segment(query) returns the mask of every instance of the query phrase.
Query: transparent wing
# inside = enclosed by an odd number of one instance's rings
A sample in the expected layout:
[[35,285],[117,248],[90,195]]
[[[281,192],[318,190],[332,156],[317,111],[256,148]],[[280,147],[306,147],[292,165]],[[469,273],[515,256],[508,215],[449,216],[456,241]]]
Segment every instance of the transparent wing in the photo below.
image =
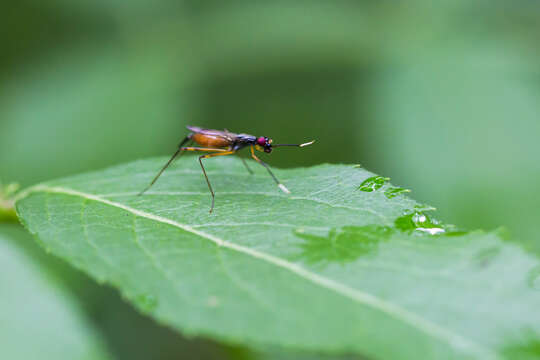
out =
[[198,133],[211,136],[215,136],[223,138],[229,141],[233,142],[234,140],[237,136],[237,134],[226,131],[228,130],[223,131],[211,129],[204,129],[199,127],[193,126],[187,126],[187,129],[195,133]]

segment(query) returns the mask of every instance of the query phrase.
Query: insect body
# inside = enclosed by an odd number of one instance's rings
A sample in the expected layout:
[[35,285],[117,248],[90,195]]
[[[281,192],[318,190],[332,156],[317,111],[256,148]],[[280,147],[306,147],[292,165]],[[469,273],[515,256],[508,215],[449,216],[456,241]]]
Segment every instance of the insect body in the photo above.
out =
[[[251,157],[257,162],[265,167],[280,189],[286,193],[291,193],[276,177],[271,170],[268,165],[256,156],[255,150],[271,153],[274,147],[289,146],[302,147],[310,145],[315,141],[299,144],[272,144],[272,139],[265,137],[258,137],[247,134],[238,134],[230,132],[227,130],[222,131],[202,128],[193,126],[186,126],[190,132],[180,144],[177,150],[170,159],[158,173],[151,182],[139,195],[141,195],[148,190],[175,159],[186,151],[191,151],[208,152],[208,154],[199,156],[199,161],[209,189],[212,196],[212,200],[210,214],[214,209],[215,195],[203,164],[202,160],[213,157],[220,156],[232,155],[243,148],[250,147]],[[252,172],[243,158],[242,161],[250,173]],[[195,147],[191,146],[193,141],[201,147]]]

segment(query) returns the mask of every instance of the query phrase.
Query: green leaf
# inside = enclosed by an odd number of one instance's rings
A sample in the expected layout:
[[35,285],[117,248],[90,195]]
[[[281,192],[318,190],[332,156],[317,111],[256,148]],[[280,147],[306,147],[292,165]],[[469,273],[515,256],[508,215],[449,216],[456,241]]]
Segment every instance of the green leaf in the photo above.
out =
[[[516,52],[515,45],[488,31],[485,36],[496,36],[493,40],[481,38],[472,41],[469,32],[440,35],[449,41],[432,46],[433,42],[423,44],[423,51],[417,51],[414,60],[407,63],[397,63],[379,74],[379,78],[370,93],[374,94],[374,118],[370,120],[378,126],[360,133],[367,135],[355,141],[390,150],[377,152],[377,156],[361,161],[376,164],[381,169],[391,169],[393,176],[408,184],[417,184],[416,196],[441,208],[441,216],[462,226],[488,228],[503,225],[522,243],[540,255],[539,222],[540,197],[530,195],[540,182],[540,149],[538,145],[540,101],[540,91],[536,79],[538,75],[536,53],[527,48]],[[456,37],[467,37],[464,41],[449,40]]]
[[430,209],[400,194],[389,198],[385,193],[391,186],[387,182],[370,192],[360,190],[361,183],[375,175],[356,166],[330,165],[276,171],[276,175],[292,191],[291,196],[281,193],[263,168],[250,177],[237,158],[212,159],[205,163],[216,193],[216,209],[209,215],[210,196],[196,158],[185,157],[179,161],[143,196],[137,196],[167,159],[146,160],[39,185],[28,190],[16,203],[20,218],[49,250],[97,279],[115,286],[142,311],[188,335],[210,336],[222,341],[258,346],[275,345],[303,350],[362,354],[376,359],[519,359],[530,350],[535,353],[540,331],[540,261],[515,245],[504,241],[495,233],[461,233],[441,224],[425,212]]
[[22,360],[47,359],[68,360],[100,360],[110,359],[100,339],[92,325],[87,321],[78,305],[69,292],[53,280],[53,276],[33,261],[16,243],[30,240],[28,235],[12,238],[3,231],[4,227],[0,227],[0,262],[1,266],[0,277],[0,351],[3,359]]
[[[144,46],[121,47],[84,48],[54,60],[50,60],[25,75],[0,84],[0,173],[4,181],[16,180],[28,185],[55,176],[62,176],[85,170],[99,168],[149,154],[167,151],[177,142],[178,133],[185,133],[184,120],[193,116],[188,103],[192,96],[184,91],[186,85],[197,72],[175,54],[183,50],[179,45],[150,45],[145,42]],[[190,74],[186,74],[185,68],[190,68]],[[55,136],[62,140],[51,141]]]

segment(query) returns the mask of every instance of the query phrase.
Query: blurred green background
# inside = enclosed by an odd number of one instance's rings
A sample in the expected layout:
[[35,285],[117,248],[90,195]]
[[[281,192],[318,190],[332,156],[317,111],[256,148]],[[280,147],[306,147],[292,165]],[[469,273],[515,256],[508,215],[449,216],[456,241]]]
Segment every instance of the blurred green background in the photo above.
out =
[[[393,183],[413,190],[412,197],[440,208],[436,217],[465,229],[507,227],[513,240],[540,254],[540,195],[540,118],[540,3],[531,0],[431,1],[230,1],[164,0],[160,1],[78,0],[25,0],[3,3],[0,18],[2,41],[0,61],[0,181],[16,181],[26,186],[45,180],[149,156],[170,155],[186,133],[185,126],[189,124],[273,137],[277,142],[299,142],[317,138],[317,144],[308,150],[282,149],[267,159],[274,167],[305,166],[324,162],[359,163],[371,171],[391,177]],[[78,297],[93,322],[105,335],[109,348],[120,359],[252,358],[246,351],[199,340],[185,340],[137,314],[111,290],[94,285],[82,275],[58,265],[56,273]]]

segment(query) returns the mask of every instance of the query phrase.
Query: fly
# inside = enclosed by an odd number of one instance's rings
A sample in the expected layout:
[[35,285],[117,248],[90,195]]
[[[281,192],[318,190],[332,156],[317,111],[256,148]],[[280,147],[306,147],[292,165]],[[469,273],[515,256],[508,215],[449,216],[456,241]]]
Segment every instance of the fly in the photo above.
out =
[[[299,144],[272,144],[273,140],[267,137],[259,137],[248,134],[238,134],[230,132],[227,130],[222,131],[218,130],[206,129],[194,126],[186,126],[190,132],[186,137],[179,145],[177,150],[145,189],[138,194],[141,195],[149,189],[176,158],[180,156],[186,151],[208,152],[208,154],[199,156],[199,162],[212,197],[210,213],[214,210],[215,195],[204,166],[202,160],[214,157],[232,155],[244,148],[249,147],[251,152],[251,156],[255,161],[264,166],[270,175],[282,191],[289,194],[290,192],[277,178],[273,173],[268,165],[256,156],[255,150],[267,153],[271,153],[273,148],[285,146],[304,147],[313,144],[315,141]],[[253,173],[243,158],[241,159],[250,173]],[[190,146],[194,143],[201,145],[198,147]]]

